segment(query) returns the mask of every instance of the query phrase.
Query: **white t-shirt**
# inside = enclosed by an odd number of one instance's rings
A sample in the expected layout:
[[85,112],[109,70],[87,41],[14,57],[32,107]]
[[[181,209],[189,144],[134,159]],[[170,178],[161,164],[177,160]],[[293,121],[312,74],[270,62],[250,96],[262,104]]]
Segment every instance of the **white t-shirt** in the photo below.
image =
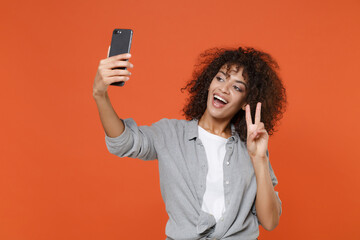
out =
[[203,197],[202,210],[208,213],[213,215],[217,222],[221,217],[225,210],[225,202],[223,180],[223,161],[225,157],[226,150],[225,146],[226,146],[227,139],[214,134],[210,133],[199,126],[198,129],[200,139],[204,146],[207,158],[208,166],[208,171],[206,179],[206,188],[205,193]]

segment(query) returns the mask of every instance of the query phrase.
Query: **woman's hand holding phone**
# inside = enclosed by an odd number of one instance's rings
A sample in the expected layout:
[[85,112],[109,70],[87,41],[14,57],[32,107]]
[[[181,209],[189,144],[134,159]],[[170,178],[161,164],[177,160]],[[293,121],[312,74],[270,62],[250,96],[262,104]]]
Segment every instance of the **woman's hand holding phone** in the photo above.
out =
[[124,81],[124,82],[128,81],[131,74],[128,70],[120,69],[115,69],[121,67],[129,68],[133,68],[133,65],[128,61],[132,55],[128,53],[124,53],[100,60],[99,66],[95,78],[93,88],[93,97],[101,96],[105,96],[108,87],[111,83]]

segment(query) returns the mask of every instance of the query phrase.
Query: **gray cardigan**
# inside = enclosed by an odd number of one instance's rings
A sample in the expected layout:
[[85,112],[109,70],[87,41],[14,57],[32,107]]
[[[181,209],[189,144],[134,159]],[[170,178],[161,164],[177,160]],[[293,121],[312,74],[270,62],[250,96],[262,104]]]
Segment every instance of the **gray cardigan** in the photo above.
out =
[[[163,119],[149,126],[138,126],[132,118],[123,120],[126,129],[119,137],[111,138],[105,135],[105,139],[108,150],[119,157],[125,157],[138,158],[144,160],[151,160],[158,159],[161,192],[169,218],[166,227],[167,240],[221,239],[232,240],[244,239],[249,240],[258,238],[259,232],[259,223],[256,215],[255,200],[257,188],[254,170],[245,144],[239,137],[232,125],[232,135],[226,143],[226,153],[223,165],[225,202],[226,210],[220,221],[216,222],[213,216],[201,210],[202,202],[206,186],[207,162],[205,150],[198,136],[198,120],[191,121],[171,119]],[[270,176],[274,187],[278,182],[269,161]]]

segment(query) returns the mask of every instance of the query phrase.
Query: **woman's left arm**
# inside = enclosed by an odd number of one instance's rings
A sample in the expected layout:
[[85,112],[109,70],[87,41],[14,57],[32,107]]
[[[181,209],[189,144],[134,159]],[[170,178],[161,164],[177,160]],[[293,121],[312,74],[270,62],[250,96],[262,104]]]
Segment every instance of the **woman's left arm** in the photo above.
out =
[[270,174],[269,161],[268,157],[262,159],[252,159],[254,167],[256,177],[257,187],[256,201],[255,202],[256,214],[260,223],[266,230],[270,231],[274,229],[278,225],[280,217],[280,212],[281,208],[279,200],[274,190]]
[[278,225],[280,216],[281,206],[273,186],[270,174],[269,163],[268,157],[266,153],[268,146],[268,142],[269,136],[262,122],[260,121],[261,117],[261,103],[259,102],[256,108],[255,119],[255,123],[253,123],[250,111],[250,105],[246,105],[247,139],[247,149],[253,165],[256,177],[257,185],[257,192],[255,204],[256,212],[259,221],[264,228],[269,231],[273,230]]

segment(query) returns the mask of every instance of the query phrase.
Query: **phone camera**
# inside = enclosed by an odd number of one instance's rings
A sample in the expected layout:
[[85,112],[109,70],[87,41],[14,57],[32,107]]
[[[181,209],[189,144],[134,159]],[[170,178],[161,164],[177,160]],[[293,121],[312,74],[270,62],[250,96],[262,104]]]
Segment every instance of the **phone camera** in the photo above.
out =
[[115,34],[121,34],[121,30],[115,30]]

